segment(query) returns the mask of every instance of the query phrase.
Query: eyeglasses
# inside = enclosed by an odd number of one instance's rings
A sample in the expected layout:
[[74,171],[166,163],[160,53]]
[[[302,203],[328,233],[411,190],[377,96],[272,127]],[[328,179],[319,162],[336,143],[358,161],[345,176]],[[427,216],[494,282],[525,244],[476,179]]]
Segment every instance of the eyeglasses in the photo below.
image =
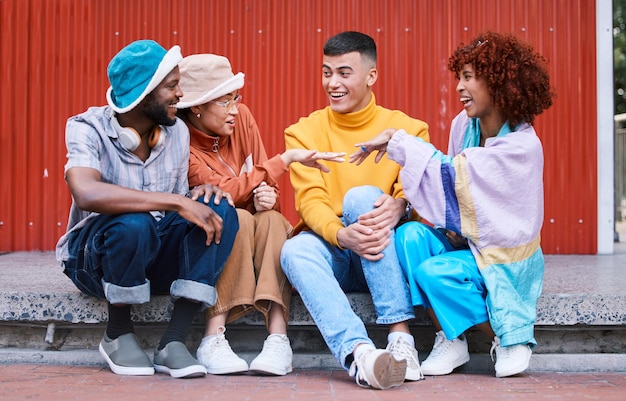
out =
[[242,95],[238,94],[232,99],[230,99],[226,101],[214,101],[214,103],[229,110],[234,105],[238,106],[241,102],[242,98]]

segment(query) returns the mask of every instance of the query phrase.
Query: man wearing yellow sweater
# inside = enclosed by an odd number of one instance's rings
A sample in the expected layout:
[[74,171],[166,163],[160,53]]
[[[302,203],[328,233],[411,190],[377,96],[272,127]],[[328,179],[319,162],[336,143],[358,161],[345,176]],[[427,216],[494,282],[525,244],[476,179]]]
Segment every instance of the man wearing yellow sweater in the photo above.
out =
[[[397,164],[384,157],[378,164],[370,158],[358,166],[352,163],[329,165],[331,174],[322,174],[319,170],[292,164],[290,174],[295,193],[295,202],[300,221],[296,227],[298,234],[284,244],[281,255],[282,268],[310,312],[332,353],[359,385],[382,389],[398,386],[406,380],[419,380],[423,377],[408,322],[414,315],[407,284],[397,257],[394,242],[394,227],[403,219],[411,216],[410,204],[404,199]],[[378,75],[376,67],[376,44],[372,38],[359,32],[343,32],[332,37],[325,43],[322,70],[322,85],[327,94],[330,105],[303,118],[285,130],[286,149],[300,148],[324,151],[353,153],[355,144],[369,139],[387,128],[401,128],[413,135],[429,140],[427,124],[396,110],[389,110],[377,105],[372,89]],[[385,350],[376,348],[360,318],[353,312],[345,293],[352,291],[370,291],[376,311],[378,324],[389,326],[388,345]]]

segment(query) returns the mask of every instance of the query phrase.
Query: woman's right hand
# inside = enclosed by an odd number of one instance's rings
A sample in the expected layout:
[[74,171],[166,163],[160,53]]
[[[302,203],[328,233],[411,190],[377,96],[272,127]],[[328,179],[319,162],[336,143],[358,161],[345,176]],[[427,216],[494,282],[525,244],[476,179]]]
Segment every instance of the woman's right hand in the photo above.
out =
[[323,164],[319,163],[318,160],[323,160],[335,162],[344,162],[343,156],[345,156],[345,152],[318,152],[317,150],[297,149],[291,149],[284,152],[281,157],[287,166],[294,162],[298,162],[308,167],[317,168],[326,173],[330,172],[329,168]]
[[359,165],[369,156],[371,152],[376,151],[378,152],[375,158],[375,162],[378,163],[387,151],[387,145],[397,130],[392,128],[387,128],[375,137],[366,142],[363,142],[355,144],[359,149],[349,156],[349,162]]

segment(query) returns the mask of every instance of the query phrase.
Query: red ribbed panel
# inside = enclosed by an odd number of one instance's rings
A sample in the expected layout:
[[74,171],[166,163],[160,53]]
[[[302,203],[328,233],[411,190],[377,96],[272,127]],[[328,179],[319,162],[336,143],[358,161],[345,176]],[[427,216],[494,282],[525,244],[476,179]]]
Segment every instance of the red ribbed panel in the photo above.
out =
[[[70,197],[62,175],[65,162],[64,128],[66,119],[90,106],[105,104],[106,68],[111,57],[126,44],[141,37],[155,39],[166,47],[179,44],[185,54],[212,52],[228,56],[235,70],[247,74],[243,97],[256,116],[270,155],[284,150],[283,128],[327,103],[320,83],[321,49],[326,38],[342,30],[358,30],[372,35],[378,43],[380,77],[374,88],[380,105],[400,109],[429,123],[433,143],[445,150],[450,119],[460,110],[453,77],[445,68],[452,49],[485,29],[514,33],[530,42],[550,60],[551,77],[559,95],[554,106],[537,120],[536,127],[545,148],[545,220],[542,243],[545,253],[596,253],[597,241],[595,2],[586,0],[352,0],[236,0],[222,1],[188,0],[0,0],[0,84],[3,90],[0,111],[0,251],[51,250],[65,229]],[[294,223],[298,220],[293,208],[293,194],[286,174],[281,181],[284,213]]]

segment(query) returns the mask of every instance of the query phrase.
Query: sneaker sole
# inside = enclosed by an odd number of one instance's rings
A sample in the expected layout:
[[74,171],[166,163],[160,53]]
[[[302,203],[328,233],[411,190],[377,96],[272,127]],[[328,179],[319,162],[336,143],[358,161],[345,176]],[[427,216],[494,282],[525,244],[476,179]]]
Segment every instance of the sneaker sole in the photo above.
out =
[[373,371],[374,375],[373,379],[373,383],[369,383],[371,387],[383,390],[402,385],[404,383],[407,364],[406,360],[397,360],[389,353],[386,353],[379,355],[374,363]]
[[512,376],[523,373],[524,371],[528,369],[528,365],[524,366],[526,367],[521,368],[511,369],[507,371],[503,372],[496,372],[496,377],[500,378]]
[[470,359],[469,355],[457,360],[453,363],[451,368],[447,367],[446,368],[432,369],[429,370],[428,367],[424,368],[424,364],[422,362],[422,372],[424,375],[433,376],[446,375],[452,373],[453,370],[467,363]]
[[171,369],[166,366],[154,364],[154,368],[156,372],[169,374],[172,378],[185,378],[204,377],[206,374],[206,369],[201,365],[192,365],[184,368],[176,369]]
[[238,367],[216,368],[209,368],[205,365],[207,373],[215,375],[220,375],[231,374],[244,373],[248,371],[249,370],[247,365],[245,366]]
[[420,368],[410,368],[407,363],[407,367],[405,376],[405,380],[408,381],[418,381],[423,379],[423,373]]
[[267,365],[263,364],[257,364],[250,364],[250,371],[257,372],[255,373],[274,375],[283,376],[293,371],[293,367],[291,365],[286,369],[281,369],[274,366]]
[[525,364],[510,369],[506,371],[496,371],[496,377],[500,378],[505,377],[513,376],[522,373],[528,369],[530,362],[530,356],[525,363]]
[[103,358],[104,358],[112,372],[119,375],[138,376],[145,376],[154,375],[155,371],[154,367],[133,367],[121,366],[114,363],[107,354],[101,343],[99,346],[99,352]]

